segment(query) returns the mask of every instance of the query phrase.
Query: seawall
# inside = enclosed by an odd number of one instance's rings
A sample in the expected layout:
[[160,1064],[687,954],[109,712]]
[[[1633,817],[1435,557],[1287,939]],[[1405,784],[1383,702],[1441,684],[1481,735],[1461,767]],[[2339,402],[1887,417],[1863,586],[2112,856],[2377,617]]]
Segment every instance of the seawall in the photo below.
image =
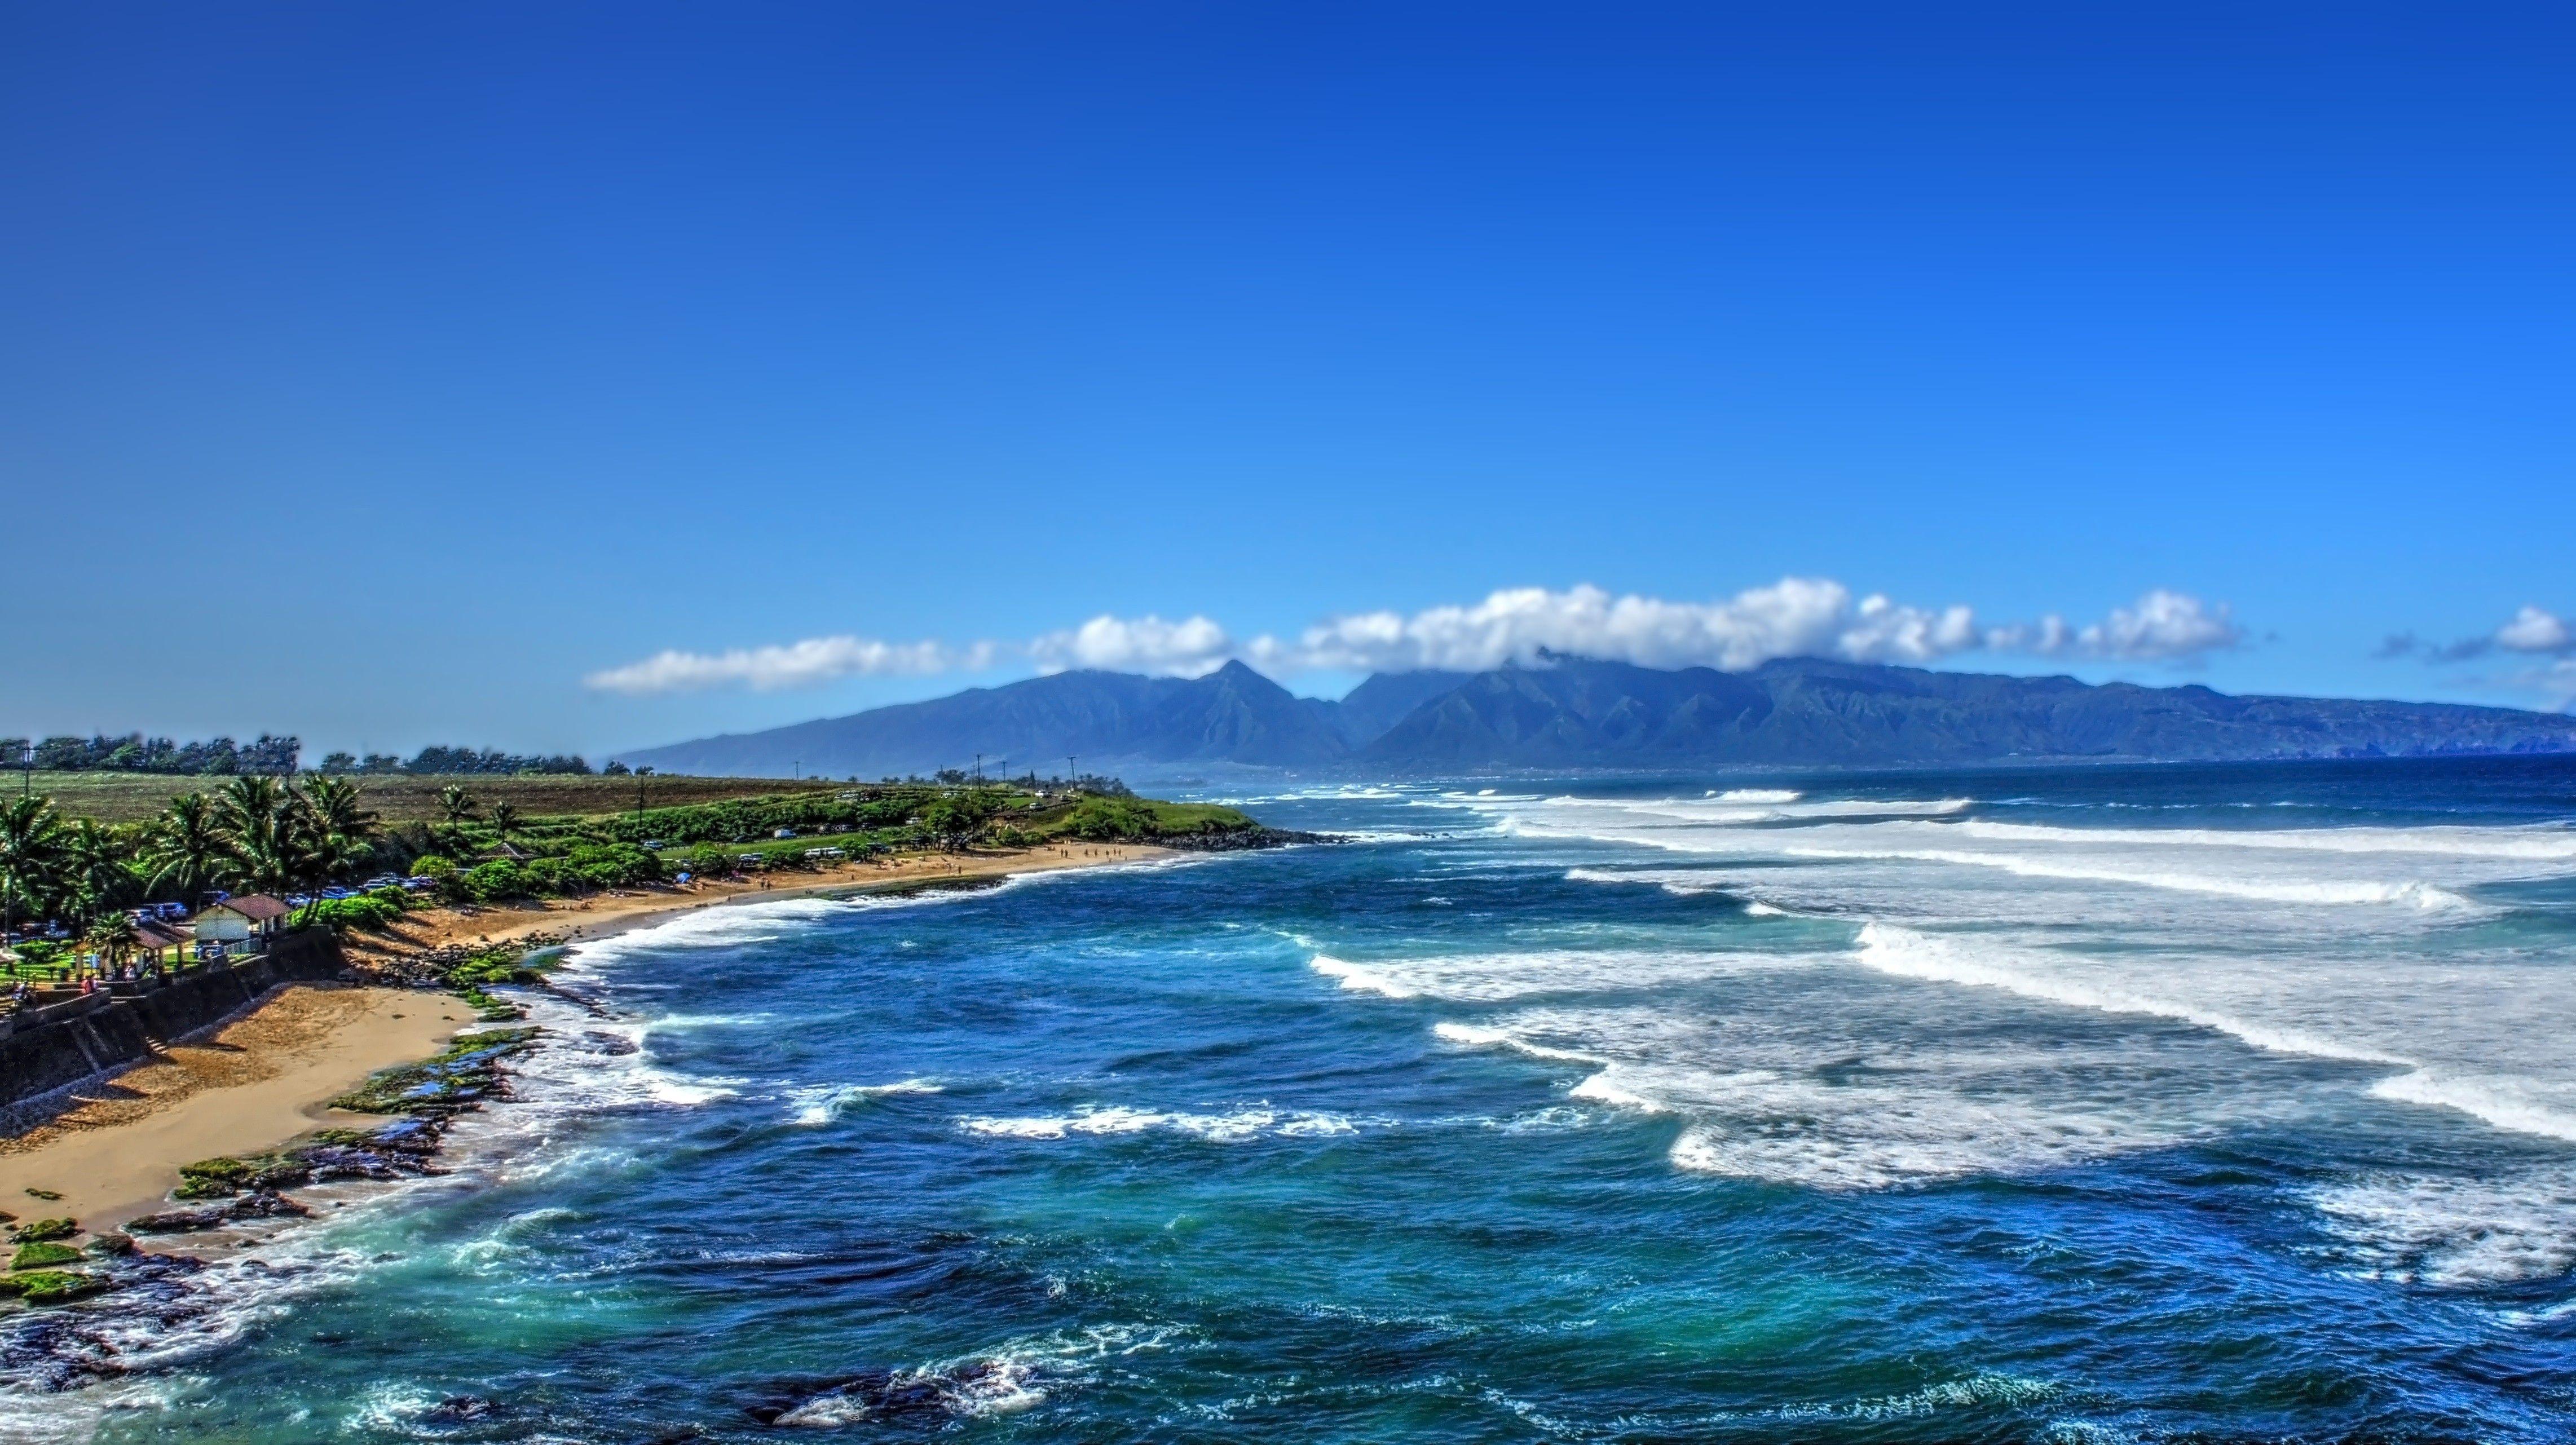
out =
[[10,1018],[0,1018],[0,1108],[145,1060],[162,1044],[214,1024],[244,1009],[280,983],[339,979],[347,969],[336,937],[325,929],[315,929],[276,940],[265,954],[227,965],[213,965],[158,986],[120,984],[116,993],[104,991]]

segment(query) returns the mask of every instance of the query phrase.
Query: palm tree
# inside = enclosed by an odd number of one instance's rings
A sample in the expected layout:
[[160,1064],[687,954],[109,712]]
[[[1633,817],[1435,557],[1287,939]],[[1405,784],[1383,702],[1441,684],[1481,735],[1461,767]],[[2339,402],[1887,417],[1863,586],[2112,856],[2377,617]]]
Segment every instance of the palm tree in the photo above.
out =
[[235,777],[219,794],[217,802],[221,824],[226,832],[237,837],[260,828],[263,820],[275,815],[282,800],[282,788],[276,779],[265,775],[246,774]]
[[13,913],[21,905],[37,913],[58,888],[66,841],[64,824],[49,799],[25,797],[0,805],[0,931],[4,931]]
[[109,911],[98,918],[84,933],[83,943],[100,954],[108,968],[112,969],[141,942],[133,921],[121,911]]
[[176,892],[182,901],[192,904],[226,877],[231,856],[214,802],[202,793],[177,796],[154,824],[141,855],[151,889]]
[[111,912],[131,901],[142,885],[128,860],[132,850],[126,841],[114,831],[88,818],[73,823],[66,836],[58,885],[77,920],[86,922]]
[[290,789],[292,804],[306,833],[306,842],[313,857],[316,883],[347,873],[367,860],[372,850],[366,840],[374,831],[378,815],[360,808],[357,786],[342,779],[321,777],[298,792]]
[[505,844],[519,831],[520,821],[518,811],[513,804],[504,801],[495,803],[489,812],[488,821],[498,838]]
[[303,791],[305,803],[323,834],[360,842],[372,836],[379,816],[360,807],[360,791],[356,784],[344,778],[325,777],[309,782]]
[[282,804],[240,820],[239,826],[229,829],[229,845],[242,881],[260,892],[289,893],[319,874],[326,865],[326,840],[317,834],[301,808]]
[[438,801],[447,825],[447,835],[440,845],[460,860],[470,860],[477,850],[464,832],[464,824],[477,817],[477,801],[461,785],[449,784],[440,791]]
[[462,785],[451,784],[443,788],[439,796],[439,802],[447,823],[452,827],[458,827],[477,816],[477,803]]

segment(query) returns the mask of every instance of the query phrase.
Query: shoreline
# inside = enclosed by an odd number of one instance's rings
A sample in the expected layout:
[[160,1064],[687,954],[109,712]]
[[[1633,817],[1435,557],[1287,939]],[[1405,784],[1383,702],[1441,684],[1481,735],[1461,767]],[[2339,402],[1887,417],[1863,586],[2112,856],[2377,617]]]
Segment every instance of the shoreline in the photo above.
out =
[[[467,1001],[445,988],[297,982],[273,991],[237,1015],[137,1065],[74,1084],[39,1120],[0,1138],[0,1210],[25,1219],[68,1215],[91,1237],[117,1230],[137,1216],[164,1209],[186,1163],[274,1150],[331,1126],[380,1127],[394,1117],[331,1109],[328,1103],[382,1071],[432,1058],[456,1035],[484,1027]],[[997,881],[1018,874],[1112,866],[1179,855],[1180,850],[1138,844],[1082,843],[1007,852],[908,859],[894,866],[846,865],[817,881],[782,887],[727,883],[689,892],[633,892],[531,909],[423,910],[419,928],[390,939],[362,934],[344,936],[344,948],[359,971],[460,942],[504,944],[538,934],[559,935],[566,948],[655,927],[706,909],[804,897],[848,896]]]
[[[454,995],[381,986],[294,982],[277,989],[230,1019],[133,1067],[71,1085],[63,1104],[31,1127],[0,1139],[0,1208],[24,1218],[71,1216],[93,1238],[158,1209],[180,1181],[180,1166],[211,1157],[260,1153],[326,1127],[384,1122],[327,1106],[379,1070],[433,1055],[458,1031],[475,1025],[474,1012]],[[62,1196],[51,1201],[28,1192],[39,1188]]]
[[693,884],[686,892],[675,888],[619,890],[578,900],[560,900],[531,907],[439,908],[408,917],[387,936],[353,932],[342,939],[350,961],[361,969],[445,946],[513,943],[537,934],[561,934],[566,947],[651,927],[708,907],[800,897],[854,895],[950,883],[1000,879],[1018,874],[1100,867],[1177,856],[1184,850],[1155,845],[1122,843],[1079,843],[1000,852],[916,856],[887,866],[861,862],[786,876],[817,880],[763,888],[759,882]]

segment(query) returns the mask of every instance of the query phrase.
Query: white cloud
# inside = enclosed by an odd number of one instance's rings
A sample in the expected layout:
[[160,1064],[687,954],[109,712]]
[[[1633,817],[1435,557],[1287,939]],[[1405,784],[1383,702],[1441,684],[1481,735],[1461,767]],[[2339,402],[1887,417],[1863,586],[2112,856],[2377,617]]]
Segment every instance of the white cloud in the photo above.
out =
[[1791,577],[1711,602],[1679,602],[1591,587],[1498,589],[1480,602],[1432,607],[1409,614],[1380,611],[1333,616],[1288,640],[1265,634],[1240,643],[1213,619],[1100,616],[1016,646],[983,642],[958,650],[931,642],[897,645],[844,636],[711,655],[673,651],[587,678],[591,687],[635,694],[735,685],[766,689],[808,685],[850,676],[976,671],[1016,658],[1046,673],[1078,668],[1198,677],[1237,657],[1278,676],[1313,671],[1481,670],[1560,654],[1664,668],[1703,666],[1739,671],[1785,656],[1923,665],[1978,649],[2116,661],[2179,660],[2238,645],[2244,636],[2223,604],[2212,609],[2184,594],[2158,589],[2082,628],[2057,617],[1984,629],[1967,606],[1917,608],[1876,593],[1858,598],[1838,580]]
[[956,668],[972,670],[991,665],[993,647],[981,642],[961,651],[933,641],[899,644],[842,635],[712,654],[667,650],[641,661],[591,674],[584,681],[593,689],[638,694],[696,690],[729,685],[746,685],[759,691],[800,687],[851,676],[928,675]]
[[1216,669],[1235,654],[1236,648],[1223,627],[1202,615],[1171,623],[1155,615],[1126,620],[1103,614],[1074,629],[1051,632],[1030,642],[1027,653],[1043,673],[1079,668],[1196,677]]
[[2515,652],[2550,654],[2576,651],[2576,632],[2567,621],[2536,606],[2526,605],[2519,609],[2516,616],[2498,629],[2493,639],[2496,646]]
[[2492,633],[2443,644],[2429,643],[2411,632],[2390,636],[2377,653],[2382,657],[2420,656],[2432,664],[2458,663],[2487,656],[2498,650],[2531,655],[2564,655],[2576,652],[2576,628],[2563,618],[2528,603]]
[[1904,606],[1876,594],[1855,604],[1849,588],[1830,579],[1792,578],[1711,603],[1677,602],[1580,586],[1562,591],[1534,588],[1497,590],[1478,604],[1433,607],[1408,616],[1386,611],[1345,615],[1307,629],[1293,641],[1256,638],[1246,654],[1255,664],[1278,670],[1481,670],[1551,652],[1659,667],[1708,666],[1737,671],[1783,655],[1830,655],[1857,660],[1927,662],[1979,645],[1973,615],[1963,606],[1935,612]]
[[1989,645],[2001,650],[2117,661],[2183,660],[2240,645],[2245,635],[2223,603],[2211,609],[2193,596],[2158,588],[2143,595],[2132,607],[2114,608],[2105,620],[2076,629],[2054,614],[2034,626],[1998,629],[1989,636]]

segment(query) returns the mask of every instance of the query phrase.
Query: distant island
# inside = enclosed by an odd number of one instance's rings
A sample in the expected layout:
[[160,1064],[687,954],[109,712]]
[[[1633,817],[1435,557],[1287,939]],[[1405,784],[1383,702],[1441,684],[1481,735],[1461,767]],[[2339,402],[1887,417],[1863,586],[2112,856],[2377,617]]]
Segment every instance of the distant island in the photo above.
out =
[[704,775],[908,776],[971,765],[1016,772],[1077,757],[1086,766],[1133,769],[1222,765],[1379,775],[1428,775],[1475,769],[1675,768],[1737,765],[1890,766],[2030,760],[2249,760],[2576,752],[2576,716],[2467,705],[2227,695],[2198,684],[2165,688],[1927,670],[1806,658],[1777,660],[1740,673],[1555,658],[1478,673],[1415,672],[1374,675],[1339,701],[1299,697],[1238,661],[1193,680],[1078,670],[753,733],[718,736],[619,754],[620,765]]

